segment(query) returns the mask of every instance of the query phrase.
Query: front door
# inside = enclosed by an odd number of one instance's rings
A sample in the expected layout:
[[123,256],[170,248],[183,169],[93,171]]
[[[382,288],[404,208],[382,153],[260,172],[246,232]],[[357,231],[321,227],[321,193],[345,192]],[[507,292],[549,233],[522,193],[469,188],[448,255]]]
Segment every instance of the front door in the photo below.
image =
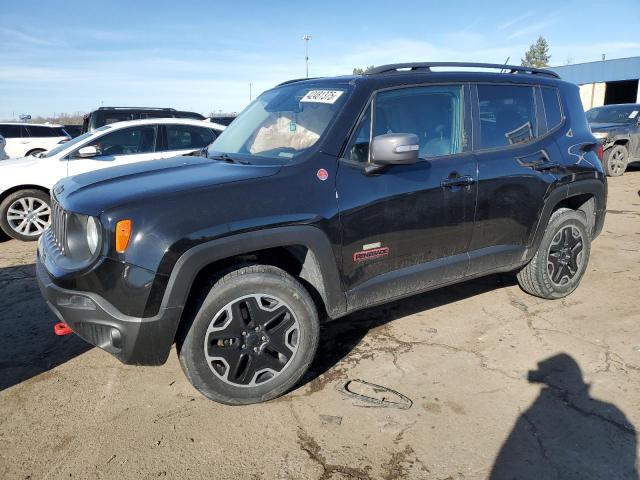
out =
[[[462,278],[468,269],[468,249],[473,227],[476,193],[476,159],[465,144],[470,120],[464,115],[465,89],[459,84],[401,88],[379,92],[361,119],[340,163],[337,181],[337,191],[343,237],[343,273],[348,293],[348,307],[353,309],[381,302]],[[396,165],[374,174],[367,174],[364,168],[368,165],[370,137],[388,133],[414,133],[420,138],[419,161],[412,165]]]
[[78,158],[72,154],[68,163],[68,176],[74,175],[98,169],[161,158],[161,154],[156,151],[157,125],[141,125],[120,129],[103,135],[79,147],[95,146],[99,153],[96,157],[88,158]]

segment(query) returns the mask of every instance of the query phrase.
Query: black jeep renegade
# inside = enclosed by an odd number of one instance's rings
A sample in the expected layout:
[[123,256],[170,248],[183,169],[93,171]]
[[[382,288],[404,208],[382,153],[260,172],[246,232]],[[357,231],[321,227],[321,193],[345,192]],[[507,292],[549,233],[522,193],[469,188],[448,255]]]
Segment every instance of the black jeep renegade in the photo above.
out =
[[606,184],[596,141],[588,127],[576,86],[562,81],[551,71],[483,64],[419,63],[377,67],[366,75],[289,81],[260,95],[203,153],[106,169],[61,180],[52,190],[52,225],[40,239],[36,271],[42,292],[55,314],[81,337],[129,364],[156,365],[164,363],[174,342],[184,371],[192,384],[208,398],[232,405],[270,400],[295,387],[317,352],[320,320],[344,318],[349,312],[491,273],[514,271],[523,290],[548,300],[566,296],[577,287],[587,267],[591,242],[601,231],[605,214]]

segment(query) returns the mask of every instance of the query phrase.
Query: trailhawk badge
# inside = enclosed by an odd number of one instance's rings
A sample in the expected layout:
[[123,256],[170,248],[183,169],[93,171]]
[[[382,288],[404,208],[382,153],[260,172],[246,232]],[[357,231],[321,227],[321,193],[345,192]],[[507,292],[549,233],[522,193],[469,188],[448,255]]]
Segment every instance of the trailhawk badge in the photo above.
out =
[[389,247],[383,247],[379,241],[375,243],[363,245],[363,250],[353,253],[353,262],[359,262],[371,260],[389,255]]

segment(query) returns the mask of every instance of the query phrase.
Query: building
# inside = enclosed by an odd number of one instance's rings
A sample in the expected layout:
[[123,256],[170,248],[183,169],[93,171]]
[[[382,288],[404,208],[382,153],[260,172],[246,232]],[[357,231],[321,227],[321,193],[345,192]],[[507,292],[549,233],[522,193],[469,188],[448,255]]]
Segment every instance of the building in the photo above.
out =
[[554,67],[550,68],[560,75],[562,79],[579,85],[581,99],[585,110],[598,106],[621,103],[640,103],[640,56]]

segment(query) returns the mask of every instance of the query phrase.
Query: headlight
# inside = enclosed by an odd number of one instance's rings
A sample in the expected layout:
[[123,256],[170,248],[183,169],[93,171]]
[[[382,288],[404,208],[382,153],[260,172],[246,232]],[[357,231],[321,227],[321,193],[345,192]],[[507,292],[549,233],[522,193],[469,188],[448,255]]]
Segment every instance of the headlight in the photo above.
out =
[[609,135],[608,133],[604,132],[593,132],[594,137],[595,137],[598,139],[604,139],[608,137]]
[[94,255],[98,247],[99,241],[99,227],[98,222],[95,217],[90,216],[87,217],[86,232],[86,239],[88,248],[92,255]]

